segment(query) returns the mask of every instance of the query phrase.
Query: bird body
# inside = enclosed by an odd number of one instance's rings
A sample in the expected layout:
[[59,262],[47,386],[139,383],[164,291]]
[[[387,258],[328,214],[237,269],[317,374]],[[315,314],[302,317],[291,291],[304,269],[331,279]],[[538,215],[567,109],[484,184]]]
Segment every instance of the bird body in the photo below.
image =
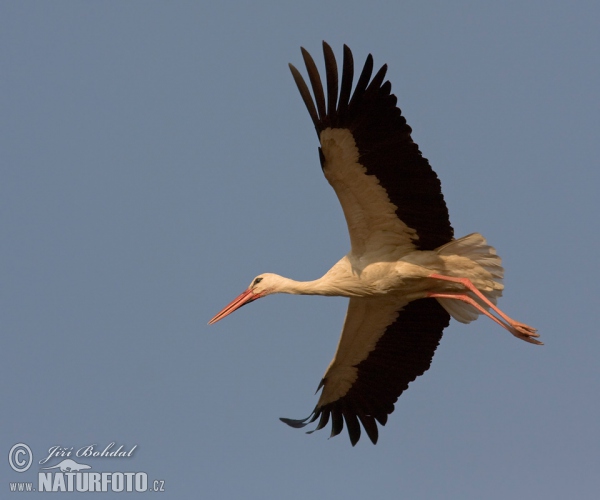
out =
[[246,290],[213,318],[208,324],[215,323],[245,304],[274,293],[338,296],[349,297],[348,310],[336,352],[319,385],[322,392],[313,413],[304,420],[280,419],[293,427],[302,427],[319,419],[316,430],[323,428],[331,420],[333,436],[340,433],[345,423],[353,446],[359,440],[362,427],[374,444],[378,438],[377,423],[384,426],[398,398],[411,382],[429,368],[433,355],[451,316],[465,324],[484,314],[518,338],[539,345],[536,330],[507,316],[495,305],[503,290],[503,270],[499,256],[478,232],[454,240],[439,180],[410,136],[411,130],[397,106],[389,82],[384,82],[386,65],[371,79],[373,60],[369,55],[353,92],[353,53],[344,45],[343,73],[339,90],[337,64],[331,48],[324,42],[327,97],[313,58],[302,49],[314,97],[297,69],[290,65],[293,76],[319,137],[321,168],[338,197],[348,226],[351,250],[322,277],[313,281],[296,281],[269,272],[257,276]]
[[[350,252],[340,260],[322,277],[313,281],[297,281],[271,273],[265,273],[256,277],[261,281],[252,287],[254,293],[264,296],[276,293],[353,297],[396,297],[410,301],[425,298],[429,292],[449,293],[459,291],[464,287],[456,283],[423,279],[435,272],[456,277],[467,277],[492,300],[501,293],[503,286],[500,282],[502,275],[500,260],[494,253],[485,254],[484,263],[479,263],[471,257],[450,252],[461,243],[469,240],[472,245],[465,248],[477,250],[488,245],[480,234],[474,233],[434,251],[413,251],[396,259],[391,255],[392,259],[382,262],[378,251],[357,256]],[[494,252],[489,246],[487,252]]]

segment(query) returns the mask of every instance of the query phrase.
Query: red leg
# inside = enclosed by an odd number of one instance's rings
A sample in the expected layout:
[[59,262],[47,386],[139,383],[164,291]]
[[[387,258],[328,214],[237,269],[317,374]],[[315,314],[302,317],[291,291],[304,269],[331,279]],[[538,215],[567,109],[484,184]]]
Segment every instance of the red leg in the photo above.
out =
[[470,297],[464,294],[441,294],[433,293],[427,295],[430,297],[447,298],[461,300],[468,303],[484,314],[500,324],[514,335],[524,340],[537,344],[543,344],[538,341],[533,341],[532,337],[538,337],[536,329],[527,325],[514,320],[505,314],[477,289],[469,279],[465,278],[458,278],[445,276],[434,273],[428,277],[435,279],[457,283],[461,284],[471,291],[502,318],[506,321],[506,324],[502,322],[483,308],[483,307]]

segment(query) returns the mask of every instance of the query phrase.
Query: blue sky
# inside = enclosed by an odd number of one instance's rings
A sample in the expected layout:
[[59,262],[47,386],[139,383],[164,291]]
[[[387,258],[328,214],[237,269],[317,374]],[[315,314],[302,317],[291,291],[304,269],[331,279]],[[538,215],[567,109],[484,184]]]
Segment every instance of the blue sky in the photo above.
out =
[[[416,2],[181,2],[0,1],[0,80],[1,248],[0,453],[5,457],[16,442],[31,447],[35,466],[21,474],[0,464],[0,492],[12,481],[35,481],[40,461],[52,446],[138,445],[132,457],[83,459],[95,470],[136,470],[166,482],[161,498],[405,498],[418,499],[595,498],[600,488],[600,404],[598,252],[600,71],[598,64],[600,6],[595,2]],[[307,48],[321,65],[321,40],[328,40],[339,59],[344,42],[352,48],[357,66],[372,52],[377,66],[387,63],[394,93],[420,147],[440,177],[456,235],[480,231],[504,258],[506,291],[499,304],[508,314],[539,329],[545,347],[522,343],[485,318],[470,325],[450,323],[429,371],[401,397],[376,447],[363,438],[353,449],[346,434],[329,440],[327,430],[308,436],[279,422],[278,417],[304,418],[316,404],[315,389],[335,350],[346,307],[342,298],[275,296],[252,304],[210,328],[205,323],[262,272],[274,272],[301,280],[316,279],[349,250],[342,210],[319,168],[316,136],[286,64],[301,66],[300,46]]]

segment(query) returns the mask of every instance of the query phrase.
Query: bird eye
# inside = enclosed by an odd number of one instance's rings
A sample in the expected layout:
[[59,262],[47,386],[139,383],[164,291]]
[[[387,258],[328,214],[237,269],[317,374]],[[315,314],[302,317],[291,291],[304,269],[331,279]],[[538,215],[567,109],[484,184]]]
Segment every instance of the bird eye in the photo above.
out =
[[259,277],[255,279],[253,285],[254,286],[261,282],[264,279],[261,277]]

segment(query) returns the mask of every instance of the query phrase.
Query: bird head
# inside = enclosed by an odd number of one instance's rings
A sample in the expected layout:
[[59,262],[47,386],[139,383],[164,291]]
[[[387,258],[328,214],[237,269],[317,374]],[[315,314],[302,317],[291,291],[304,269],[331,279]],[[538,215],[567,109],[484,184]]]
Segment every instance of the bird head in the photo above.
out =
[[270,294],[278,291],[277,285],[282,278],[277,275],[269,273],[265,273],[254,278],[248,288],[231,302],[209,321],[209,325],[213,324],[227,316],[244,305]]

